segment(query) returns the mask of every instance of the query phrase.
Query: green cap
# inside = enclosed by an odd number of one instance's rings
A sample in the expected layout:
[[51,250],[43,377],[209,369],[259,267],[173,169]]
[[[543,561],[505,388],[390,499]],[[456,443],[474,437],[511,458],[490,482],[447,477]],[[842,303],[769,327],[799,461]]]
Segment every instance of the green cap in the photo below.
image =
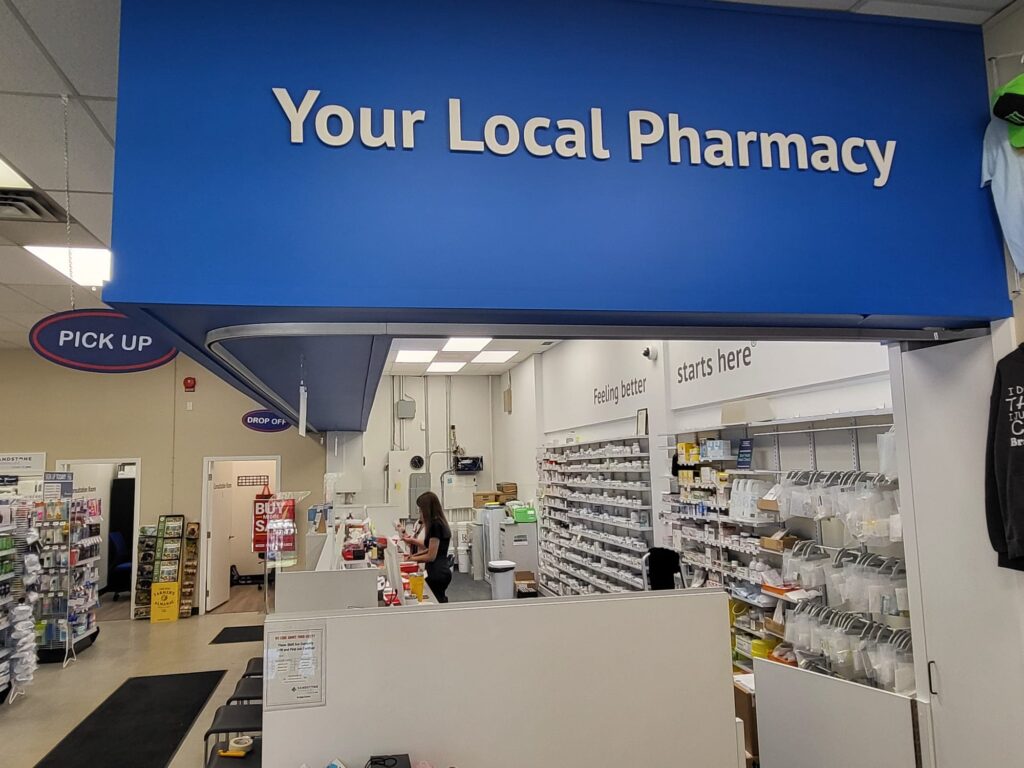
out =
[[1024,148],[1024,73],[1007,83],[996,91],[993,97],[993,114],[1009,123],[1009,139],[1012,146],[1019,148]]

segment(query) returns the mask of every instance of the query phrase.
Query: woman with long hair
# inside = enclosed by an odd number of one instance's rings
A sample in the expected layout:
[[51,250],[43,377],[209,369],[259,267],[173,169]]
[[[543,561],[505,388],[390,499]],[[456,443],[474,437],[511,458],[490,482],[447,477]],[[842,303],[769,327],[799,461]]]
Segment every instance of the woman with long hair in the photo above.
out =
[[427,492],[416,498],[423,532],[423,548],[416,553],[407,556],[407,560],[426,564],[426,582],[439,603],[448,603],[446,591],[452,580],[452,574],[448,559],[451,536],[451,528],[445,516],[438,496],[432,492]]

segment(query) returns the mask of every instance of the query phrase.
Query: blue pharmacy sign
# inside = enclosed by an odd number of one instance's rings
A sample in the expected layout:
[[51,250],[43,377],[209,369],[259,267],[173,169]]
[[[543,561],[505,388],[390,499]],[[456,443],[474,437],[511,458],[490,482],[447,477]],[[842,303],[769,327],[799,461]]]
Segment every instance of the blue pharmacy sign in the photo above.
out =
[[106,309],[90,309],[57,313],[40,320],[30,331],[29,340],[32,347],[40,356],[59,365],[77,370],[101,373],[127,373],[149,370],[167,363],[177,355],[177,349],[158,340],[136,321],[119,312]]
[[268,433],[279,432],[287,430],[290,425],[288,421],[272,411],[268,410],[254,410],[245,414],[242,418],[242,422],[245,427],[255,431]]

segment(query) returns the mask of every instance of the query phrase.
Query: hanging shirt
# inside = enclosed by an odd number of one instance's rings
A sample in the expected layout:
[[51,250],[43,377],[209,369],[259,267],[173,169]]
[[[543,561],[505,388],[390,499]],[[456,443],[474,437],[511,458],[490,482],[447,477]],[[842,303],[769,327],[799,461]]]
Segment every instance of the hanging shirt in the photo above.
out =
[[982,167],[982,186],[990,185],[993,198],[1005,241],[1018,272],[1024,272],[1024,150],[1014,148],[1009,141],[1007,122],[994,117],[985,131]]
[[998,565],[1024,571],[1024,345],[998,362],[991,399],[986,468],[986,516],[990,541],[998,556]]

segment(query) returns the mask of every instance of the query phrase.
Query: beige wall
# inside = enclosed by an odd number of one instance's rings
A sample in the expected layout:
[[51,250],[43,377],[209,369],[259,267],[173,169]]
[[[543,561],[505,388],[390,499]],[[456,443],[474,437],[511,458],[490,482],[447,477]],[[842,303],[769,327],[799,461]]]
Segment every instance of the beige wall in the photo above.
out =
[[[0,452],[29,451],[47,453],[48,469],[59,459],[141,458],[141,522],[154,523],[160,514],[175,512],[193,521],[201,518],[203,457],[281,456],[282,488],[277,490],[312,492],[300,509],[321,501],[325,456],[323,447],[311,438],[300,438],[294,429],[272,434],[254,432],[241,425],[242,414],[260,406],[182,354],[174,362],[151,372],[115,375],[76,372],[46,362],[30,351],[0,351]],[[198,379],[197,392],[185,394],[180,382],[188,375]]]

